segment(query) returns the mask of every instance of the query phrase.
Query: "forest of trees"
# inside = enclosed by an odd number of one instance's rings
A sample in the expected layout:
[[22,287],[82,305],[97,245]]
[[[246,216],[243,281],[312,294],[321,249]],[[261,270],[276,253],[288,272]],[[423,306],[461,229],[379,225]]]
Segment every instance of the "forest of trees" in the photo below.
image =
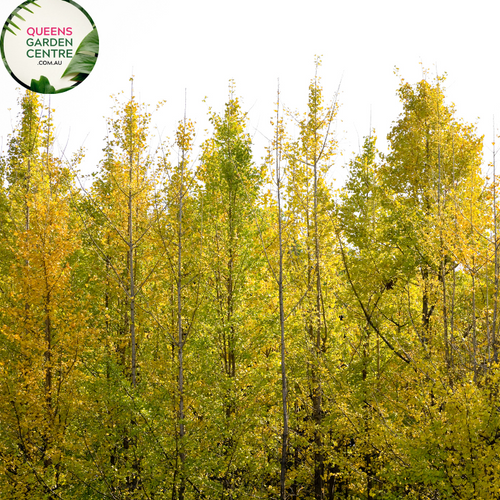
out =
[[344,188],[335,190],[330,180],[332,170],[342,167],[334,130],[338,103],[325,101],[319,76],[312,78],[302,112],[284,111],[277,92],[276,107],[269,114],[275,131],[264,158],[254,156],[245,111],[232,86],[224,109],[208,111],[212,131],[195,154],[195,123],[182,116],[171,144],[152,145],[148,108],[133,98],[115,103],[101,160],[85,183],[77,172],[87,161],[81,151],[68,160],[55,154],[53,112],[30,90],[20,97],[18,122],[0,162],[0,499],[170,499],[174,500],[235,499],[500,499],[500,394],[498,389],[500,337],[500,266],[495,158],[483,158],[483,141],[472,124],[463,123],[445,98],[443,76],[410,84],[402,79],[397,92],[402,108],[388,135],[388,154],[379,153],[374,133],[366,137],[361,151],[350,163]]

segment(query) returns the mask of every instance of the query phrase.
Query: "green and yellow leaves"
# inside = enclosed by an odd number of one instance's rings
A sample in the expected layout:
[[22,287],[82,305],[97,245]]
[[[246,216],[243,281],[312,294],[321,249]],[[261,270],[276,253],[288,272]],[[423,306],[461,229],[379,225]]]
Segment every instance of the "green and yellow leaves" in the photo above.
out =
[[85,320],[71,285],[73,257],[79,242],[70,208],[71,190],[71,176],[68,169],[48,150],[52,142],[50,111],[42,107],[35,93],[27,92],[21,102],[22,112],[19,124],[10,142],[2,178],[9,183],[3,189],[6,196],[5,210],[11,215],[1,252],[5,258],[3,267],[1,307],[2,335],[0,345],[1,360],[9,359],[8,368],[4,369],[0,391],[0,416],[2,431],[0,475],[2,479],[1,494],[10,498],[22,491],[43,498],[49,488],[64,489],[68,450],[66,438],[68,421],[75,407],[76,377],[83,341],[81,336]]
[[[442,81],[400,85],[403,112],[391,131],[389,155],[378,154],[374,135],[366,139],[361,153],[352,160],[345,188],[337,197],[327,179],[337,151],[329,126],[337,108],[324,104],[318,77],[311,82],[305,113],[275,118],[276,136],[266,158],[269,179],[256,163],[241,101],[232,92],[222,112],[208,114],[214,130],[196,158],[194,124],[185,118],[174,131],[174,142],[159,159],[151,154],[150,113],[133,98],[114,107],[102,163],[89,190],[75,189],[69,169],[52,154],[51,118],[31,91],[21,101],[21,119],[0,166],[0,478],[1,498],[170,498],[192,500],[207,498],[351,498],[467,500],[497,498],[500,473],[498,370],[498,265],[495,209],[497,183],[486,186],[480,169],[481,141],[445,102]],[[282,492],[279,485],[284,436],[283,404],[287,405],[289,433]],[[133,333],[135,337],[135,384],[133,380]],[[287,352],[281,357],[281,330]],[[283,358],[287,368],[284,378],[280,370]],[[85,48],[97,50],[91,38]]]

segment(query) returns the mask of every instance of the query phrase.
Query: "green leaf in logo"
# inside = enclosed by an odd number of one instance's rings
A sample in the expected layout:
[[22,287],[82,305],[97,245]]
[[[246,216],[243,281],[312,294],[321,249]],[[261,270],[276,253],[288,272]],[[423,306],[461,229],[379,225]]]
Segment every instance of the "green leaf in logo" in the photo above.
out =
[[46,94],[52,94],[56,93],[56,90],[50,83],[46,76],[41,76],[39,80],[38,81],[34,79],[31,80],[31,90],[35,92]]
[[[32,4],[40,8],[42,7],[36,3],[36,0],[27,0],[12,13],[9,17],[5,23],[4,27],[4,31],[7,31],[11,33],[16,36],[18,35],[14,30],[14,28],[21,31],[21,28],[13,22],[13,18],[16,17],[20,19],[25,22],[26,20],[17,12],[22,9],[23,9],[33,14],[33,11],[27,8],[26,5]],[[4,36],[4,32],[2,34],[1,42],[3,45]]]
[[92,70],[96,63],[99,50],[99,41],[97,29],[94,29],[84,38],[78,47],[74,56],[71,60],[62,77],[73,74],[75,75],[72,79],[72,81],[80,82],[84,80]]
[[33,11],[32,11],[25,6],[28,4],[32,4],[40,8],[41,8],[41,6],[37,4],[35,0],[29,0],[19,7],[33,14]]
[[14,16],[15,16],[19,18],[23,21],[27,21],[25,19],[16,12],[15,11]]

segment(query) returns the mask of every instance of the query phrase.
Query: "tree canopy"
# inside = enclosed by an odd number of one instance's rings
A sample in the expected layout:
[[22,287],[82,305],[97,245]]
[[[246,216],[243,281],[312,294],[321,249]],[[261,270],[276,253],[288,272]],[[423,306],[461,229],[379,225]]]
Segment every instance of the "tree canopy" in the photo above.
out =
[[317,62],[302,111],[284,111],[278,94],[275,112],[269,112],[274,134],[262,160],[255,153],[242,100],[231,82],[225,107],[209,111],[210,128],[196,156],[197,127],[187,115],[180,119],[171,141],[156,145],[150,129],[151,115],[135,97],[113,105],[102,159],[87,183],[80,182],[79,163],[86,161],[82,152],[65,161],[54,153],[53,111],[29,90],[18,99],[19,119],[0,161],[0,497],[11,499],[171,499],[176,500],[235,499],[494,499],[500,495],[499,332],[499,271],[495,156],[488,175],[482,154],[483,140],[446,99],[444,76],[412,83],[401,80],[397,93],[402,108],[388,135],[389,152],[379,152],[375,131],[370,131],[359,153],[347,163],[349,174],[343,188],[334,187],[331,174],[342,166],[335,134],[338,101],[325,101]]

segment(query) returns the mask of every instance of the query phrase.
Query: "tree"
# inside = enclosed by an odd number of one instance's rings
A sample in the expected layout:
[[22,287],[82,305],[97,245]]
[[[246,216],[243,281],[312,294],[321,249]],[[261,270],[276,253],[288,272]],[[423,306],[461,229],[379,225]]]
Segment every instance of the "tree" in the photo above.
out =
[[[299,138],[290,144],[285,153],[288,161],[290,173],[287,189],[287,213],[294,236],[296,247],[294,251],[300,255],[294,263],[296,286],[304,296],[300,299],[308,352],[307,358],[309,392],[311,401],[311,431],[314,477],[314,498],[319,499],[324,498],[325,459],[323,438],[324,392],[322,377],[322,362],[332,336],[331,323],[325,304],[324,283],[332,284],[334,280],[332,262],[327,262],[327,258],[334,245],[334,233],[328,210],[330,209],[332,196],[326,176],[333,164],[336,148],[331,129],[337,110],[336,100],[325,107],[319,78],[316,74],[309,87],[308,109],[304,116],[294,116],[299,129]],[[319,58],[316,62],[316,71],[320,64]]]
[[[177,390],[173,391],[176,409],[175,469],[172,484],[172,498],[184,499],[188,475],[186,464],[187,451],[189,444],[188,439],[194,431],[186,433],[186,426],[190,420],[186,410],[188,406],[186,402],[185,376],[188,372],[192,379],[193,368],[186,370],[185,363],[190,359],[187,350],[187,340],[191,338],[195,332],[196,316],[201,300],[200,288],[202,263],[199,259],[202,249],[202,220],[196,195],[198,190],[190,162],[194,138],[194,124],[185,118],[177,126],[175,143],[178,156],[175,166],[171,167],[165,155],[161,164],[166,174],[164,200],[165,212],[158,220],[157,229],[168,265],[162,273],[164,290],[160,291],[158,303],[169,304],[166,315],[160,311],[156,314],[168,331],[172,350],[172,356],[177,355]],[[191,464],[195,457],[191,457]]]
[[217,448],[212,450],[212,456],[220,457],[210,465],[214,471],[212,475],[221,485],[223,498],[235,498],[239,489],[247,479],[241,475],[246,468],[256,469],[256,461],[249,461],[248,440],[254,437],[247,433],[248,423],[242,426],[242,422],[259,419],[256,409],[258,402],[254,391],[262,384],[250,382],[254,378],[250,353],[252,348],[258,350],[257,328],[255,322],[259,316],[252,314],[259,302],[257,289],[261,284],[256,281],[259,272],[261,258],[254,219],[257,208],[257,199],[262,181],[262,174],[252,161],[251,140],[245,129],[246,118],[231,84],[229,99],[222,114],[210,113],[210,120],[214,128],[213,136],[206,140],[202,146],[201,164],[199,170],[199,180],[203,183],[202,198],[203,219],[207,221],[204,227],[204,257],[205,265],[204,287],[206,297],[202,314],[204,320],[201,328],[212,341],[211,349],[215,357],[211,361],[216,378],[212,378],[214,387],[210,390],[214,408],[220,408],[222,413],[212,417]]
[[[373,161],[373,145],[367,140],[361,161],[355,160],[341,209],[344,269],[352,296],[345,299],[359,320],[368,341],[370,328],[388,349],[377,349],[376,371],[372,355],[363,362],[363,381],[366,366],[376,372],[375,386],[383,397],[372,391],[364,392],[366,421],[370,426],[372,457],[379,466],[371,471],[398,495],[405,491],[413,495],[439,496],[443,498],[469,498],[478,492],[479,478],[472,480],[475,484],[467,493],[456,476],[443,465],[447,460],[465,467],[456,475],[474,476],[488,454],[479,442],[474,442],[473,473],[457,457],[471,451],[465,441],[477,432],[491,439],[490,429],[477,430],[480,422],[470,418],[473,406],[481,414],[490,413],[485,409],[482,391],[471,388],[469,374],[477,378],[480,343],[477,323],[484,310],[484,302],[479,300],[478,276],[487,261],[485,249],[488,231],[484,185],[480,175],[481,141],[475,134],[474,127],[456,120],[453,107],[445,105],[441,79],[433,83],[424,80],[413,86],[403,81],[399,90],[404,110],[389,135],[391,150],[380,164]],[[451,413],[459,429],[467,429],[468,437],[458,438],[450,423]],[[381,457],[394,456],[391,475]],[[350,421],[359,421],[355,415],[350,415]],[[462,398],[468,399],[470,407],[464,404]]]
[[[481,151],[481,138],[476,137],[473,126],[462,123],[455,118],[454,108],[445,104],[442,86],[445,77],[437,77],[433,84],[424,79],[413,86],[403,81],[398,91],[403,104],[403,112],[388,136],[391,148],[381,173],[381,181],[386,188],[388,202],[391,206],[393,215],[390,223],[394,225],[394,242],[406,256],[408,269],[418,270],[422,281],[421,310],[421,325],[417,328],[422,344],[427,345],[431,339],[431,318],[436,307],[435,294],[435,282],[441,275],[441,279],[450,272],[454,262],[440,245],[439,228],[447,216],[443,202],[450,194],[462,192],[471,178],[480,179]],[[445,330],[443,337],[444,348],[449,350],[447,335]]]
[[81,448],[87,450],[82,459],[92,459],[101,478],[100,485],[105,491],[120,498],[144,488],[156,466],[150,459],[151,449],[144,445],[155,438],[144,431],[145,423],[140,410],[153,402],[143,399],[143,394],[148,394],[151,371],[151,355],[156,344],[155,324],[150,312],[155,279],[161,269],[163,252],[153,229],[159,217],[157,183],[159,174],[149,150],[149,129],[150,115],[132,94],[130,101],[116,107],[116,117],[108,120],[109,133],[100,172],[94,175],[94,183],[80,204],[80,211],[85,228],[86,252],[89,257],[87,280],[91,281],[94,295],[100,299],[97,304],[89,307],[100,344],[89,364],[95,376],[89,381],[88,394],[93,394],[88,409],[91,413],[88,417],[92,422],[82,434]]
[[280,116],[280,96],[278,87],[276,110],[275,136],[268,150],[267,163],[271,165],[274,163],[274,181],[276,188],[276,205],[277,212],[276,216],[278,224],[278,272],[277,276],[270,262],[269,263],[274,279],[277,283],[278,287],[279,318],[280,334],[280,357],[281,379],[282,419],[282,437],[280,481],[280,499],[285,500],[286,496],[286,481],[289,447],[289,423],[288,400],[288,390],[286,362],[285,318],[284,289],[283,220],[282,195],[282,184],[284,180],[284,175],[282,167],[282,159],[284,151],[285,133],[283,120]]
[[1,437],[0,458],[1,495],[11,498],[60,498],[60,494],[67,489],[66,473],[72,446],[68,433],[78,407],[74,402],[79,375],[79,358],[84,349],[83,337],[85,321],[73,281],[74,270],[77,265],[74,256],[79,244],[77,225],[71,209],[73,193],[71,172],[53,153],[51,108],[42,106],[36,94],[27,91],[21,99],[21,114],[18,126],[10,140],[7,156],[2,159],[4,216],[2,251],[5,257],[2,272],[1,352],[2,380],[0,401]]

